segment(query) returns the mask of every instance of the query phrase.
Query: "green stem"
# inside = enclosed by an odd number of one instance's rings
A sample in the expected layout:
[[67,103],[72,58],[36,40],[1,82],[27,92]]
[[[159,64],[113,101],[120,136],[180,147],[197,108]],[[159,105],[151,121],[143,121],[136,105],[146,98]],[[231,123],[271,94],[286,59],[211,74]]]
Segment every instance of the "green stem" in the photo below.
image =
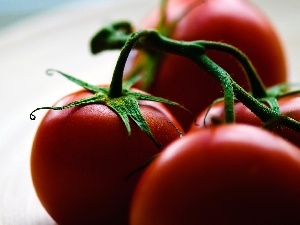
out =
[[121,97],[123,93],[122,85],[123,75],[124,70],[126,62],[131,51],[134,47],[134,46],[138,44],[141,39],[141,37],[147,35],[148,31],[139,31],[134,33],[127,39],[127,40],[122,48],[118,59],[114,71],[110,85],[110,87],[108,95],[109,97],[114,98]]
[[241,102],[248,108],[264,122],[266,122],[273,118],[273,117],[277,117],[281,115],[280,112],[279,112],[268,107],[262,103],[257,99],[251,95],[242,88],[235,82],[233,82],[233,86],[236,98]]
[[[154,50],[161,52],[179,55],[187,58],[191,60],[221,82],[224,90],[226,121],[229,122],[234,122],[234,96],[247,107],[256,115],[266,123],[276,117],[280,117],[282,120],[282,124],[294,130],[300,131],[300,123],[292,118],[281,115],[280,112],[266,106],[257,99],[247,92],[234,81],[233,81],[228,73],[205,55],[206,51],[205,46],[200,45],[199,42],[186,42],[173,40],[161,35],[156,31],[147,30],[138,32],[138,35],[133,36],[129,40],[131,47],[135,47]],[[129,55],[130,49],[126,48],[127,53]],[[133,44],[138,42],[138,45]],[[144,37],[140,40],[138,39]]]
[[233,81],[230,76],[224,69],[219,66],[208,57],[205,54],[199,55],[199,59],[192,60],[195,62],[203,69],[206,71],[209,71],[210,75],[213,75],[221,84],[223,88],[224,94],[224,98],[225,118],[225,122],[228,123],[232,123],[235,121],[234,100],[234,96]]
[[161,0],[160,5],[160,19],[158,23],[157,28],[158,30],[165,29],[166,21],[167,17],[166,19],[167,15],[166,12],[167,8],[168,0]]
[[[256,98],[265,98],[267,95],[266,89],[263,84],[254,67],[251,62],[245,54],[241,51],[233,46],[224,43],[209,41],[205,41],[195,41],[194,44],[198,45],[203,48],[203,47],[207,50],[215,50],[225,52],[233,56],[241,65],[247,77],[252,95]],[[110,25],[101,29],[91,40],[91,50],[93,54],[95,54],[108,49],[118,49],[123,48],[124,44],[128,44],[127,41],[131,34],[132,30],[132,26],[127,22],[121,21]],[[167,1],[162,1],[161,6],[161,19],[158,26],[159,32],[165,36],[169,36],[169,32],[164,31],[165,21],[165,13]],[[186,11],[184,14],[193,9],[194,5],[192,4]],[[152,63],[156,64],[156,62],[146,62],[152,64]],[[141,33],[145,33],[147,31],[141,31]],[[154,57],[150,57],[151,59],[156,58]],[[161,59],[157,59],[158,62]]]
[[[146,49],[161,52],[179,55],[187,58],[191,60],[219,81],[224,89],[226,122],[234,122],[234,96],[247,107],[266,124],[275,118],[279,118],[281,120],[281,124],[295,130],[300,132],[300,122],[283,115],[277,110],[266,106],[258,100],[261,97],[266,95],[264,87],[251,63],[243,53],[236,49],[228,45],[214,42],[202,42],[200,41],[188,42],[173,40],[166,37],[153,30],[142,30],[130,35],[123,46],[113,76],[109,92],[109,96],[112,98],[116,98],[122,96],[122,83],[124,68],[129,54],[133,48],[142,49]],[[236,57],[249,75],[250,82],[252,85],[252,89],[256,90],[254,95],[252,95],[247,92],[234,81],[233,81],[228,73],[206,56],[206,50],[213,49],[226,52]],[[257,85],[255,89],[253,85]]]
[[249,82],[250,90],[252,92],[252,96],[256,98],[263,98],[267,97],[267,92],[265,87],[263,83],[258,75],[256,70],[255,69],[255,68],[248,57],[241,51],[235,47],[234,46],[223,43],[210,41],[198,41],[198,43],[202,46],[204,46],[206,50],[215,50],[227,53],[233,56],[241,65],[244,71]]
[[207,71],[219,81],[223,87],[225,100],[225,118],[227,123],[234,122],[234,94],[232,84],[232,80],[229,74],[223,69],[207,57],[205,54],[206,53],[205,48],[198,45],[193,42],[184,42],[173,40],[161,35],[157,31],[147,31],[141,32],[144,33],[143,47],[162,52],[172,53],[178,55],[183,56],[190,59],[196,63],[202,68]]
[[240,101],[248,108],[265,123],[267,123],[277,118],[280,124],[281,125],[285,126],[298,132],[300,132],[300,122],[282,114],[276,110],[274,110],[268,107],[263,104],[258,100],[252,96],[239,86],[237,83],[233,82],[233,86],[236,97],[239,101]]
[[[234,81],[233,81],[228,73],[215,63],[211,60],[204,54],[206,50],[204,46],[200,45],[199,42],[180,42],[172,40],[157,34],[157,40],[153,43],[157,43],[159,38],[162,43],[158,46],[163,50],[169,51],[169,53],[177,54],[190,59],[210,74],[220,81],[222,85],[224,90],[225,104],[225,112],[226,122],[233,121],[232,117],[234,113],[234,103],[232,98],[231,89],[232,88],[236,98],[249,108],[252,112],[265,122],[269,120],[274,117],[277,117],[281,115],[280,113],[276,111],[271,109],[263,104],[253,96],[247,92]],[[199,47],[197,55],[196,45]],[[170,42],[170,46],[166,45]]]

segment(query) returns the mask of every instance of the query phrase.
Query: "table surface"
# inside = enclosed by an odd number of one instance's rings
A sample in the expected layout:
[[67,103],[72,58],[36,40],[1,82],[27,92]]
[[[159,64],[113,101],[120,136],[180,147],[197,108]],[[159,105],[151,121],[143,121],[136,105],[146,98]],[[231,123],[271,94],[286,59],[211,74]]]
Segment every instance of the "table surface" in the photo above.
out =
[[[101,27],[110,22],[122,19],[126,19],[136,22],[144,16],[158,1],[125,0],[120,2],[116,1],[112,4],[92,4],[90,0],[88,4],[81,5],[77,4],[68,5],[39,14],[0,30],[0,68],[1,74],[0,91],[1,101],[0,122],[1,126],[0,131],[0,225],[50,225],[55,223],[48,215],[40,204],[35,194],[31,181],[29,163],[32,140],[38,125],[45,112],[36,113],[38,119],[32,122],[29,118],[30,112],[37,107],[51,105],[62,96],[79,89],[78,87],[58,76],[49,77],[45,73],[46,69],[51,68],[58,69],[95,84],[109,82],[119,51],[106,52],[93,57],[89,51],[89,41],[92,35]],[[289,64],[290,80],[294,82],[300,82],[300,65],[298,61],[300,54],[300,31],[298,27],[300,19],[300,1],[296,0],[277,1],[273,0],[251,0],[256,4],[270,17],[281,36],[286,49]]]

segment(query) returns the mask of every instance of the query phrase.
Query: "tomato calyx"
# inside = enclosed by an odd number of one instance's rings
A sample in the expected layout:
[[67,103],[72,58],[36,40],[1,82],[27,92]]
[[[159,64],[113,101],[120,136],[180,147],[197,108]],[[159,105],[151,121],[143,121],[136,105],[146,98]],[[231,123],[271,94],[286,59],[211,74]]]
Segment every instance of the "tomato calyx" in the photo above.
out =
[[283,97],[289,95],[297,94],[300,93],[300,88],[299,90],[300,84],[300,83],[285,83],[283,84],[279,84],[269,88],[265,91],[267,91],[267,96],[277,98]]
[[[159,149],[163,146],[156,140],[151,131],[147,123],[142,115],[140,111],[139,106],[138,100],[154,101],[172,105],[180,107],[177,103],[161,98],[138,92],[130,90],[131,86],[136,82],[138,77],[135,78],[123,83],[121,87],[121,92],[120,96],[115,96],[111,97],[112,93],[115,95],[114,88],[108,87],[101,87],[90,84],[65,73],[57,70],[50,69],[46,71],[48,75],[52,75],[53,73],[57,73],[87,90],[95,94],[85,98],[80,99],[63,106],[53,106],[41,107],[37,108],[30,113],[30,119],[35,121],[36,117],[34,114],[36,111],[44,109],[53,110],[62,110],[67,108],[89,104],[93,104],[98,103],[103,104],[114,110],[117,115],[119,115],[123,122],[129,135],[131,134],[131,129],[129,119],[130,118],[141,128],[156,145]],[[182,135],[178,129],[179,135]]]

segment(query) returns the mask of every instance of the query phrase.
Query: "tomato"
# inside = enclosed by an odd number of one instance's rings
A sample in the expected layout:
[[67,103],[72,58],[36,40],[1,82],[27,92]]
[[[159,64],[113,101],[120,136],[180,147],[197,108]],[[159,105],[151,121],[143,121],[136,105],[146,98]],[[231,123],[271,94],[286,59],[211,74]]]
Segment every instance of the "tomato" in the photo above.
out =
[[[240,0],[208,0],[204,1],[188,0],[169,0],[166,11],[166,23],[163,28],[170,26],[187,7],[198,2],[198,4],[177,22],[173,30],[167,35],[172,39],[190,41],[197,40],[220,41],[235,46],[246,54],[252,62],[263,82],[267,86],[286,82],[287,78],[287,70],[285,54],[281,40],[276,30],[273,25],[259,9],[248,1]],[[147,91],[155,96],[159,96],[180,103],[195,114],[200,112],[217,98],[222,96],[222,89],[219,83],[195,64],[187,59],[173,55],[167,55],[158,62],[156,70],[154,73],[154,81]],[[229,73],[237,83],[247,90],[249,90],[245,76],[240,66],[234,58],[225,53],[213,51],[208,51],[206,54]],[[188,115],[180,109],[168,106],[169,108],[182,125],[184,129],[188,129],[194,118]],[[156,28],[160,17],[157,9],[139,25],[138,29],[152,28]],[[140,51],[132,54],[127,63],[126,76],[140,64],[143,56],[144,52]],[[151,58],[146,61],[143,67],[146,71],[141,71],[145,73],[151,69],[150,65],[153,60],[153,52],[151,52]],[[162,34],[165,31],[161,29]]]
[[[38,197],[48,213],[59,225],[70,224],[98,224],[123,225],[128,224],[128,210],[131,197],[136,184],[141,174],[140,170],[136,171],[160,150],[136,124],[130,121],[132,131],[129,137],[124,124],[118,115],[104,104],[89,104],[82,106],[77,106],[60,111],[52,110],[48,112],[42,121],[37,131],[33,144],[31,158],[31,170],[33,182]],[[161,103],[145,101],[139,101],[141,112],[148,124],[154,136],[159,143],[164,146],[180,136],[177,129],[181,129],[178,123]],[[93,94],[87,91],[79,91],[62,98],[56,105],[63,105]]]
[[[220,102],[213,106],[209,111],[205,110],[197,116],[195,123],[191,125],[190,130],[191,132],[202,128],[203,127],[207,126],[207,127],[216,125],[219,122],[223,121],[225,116],[224,107],[224,103]],[[282,114],[290,117],[300,122],[300,94],[292,94],[294,95],[289,95],[279,98],[278,101],[279,107]],[[258,126],[263,126],[262,121],[245,106],[240,102],[236,102],[235,107],[236,123],[241,123],[253,125]],[[281,127],[277,128],[274,128],[274,132],[275,132],[296,145],[300,147],[300,133],[285,127]]]
[[242,225],[255,225],[262,224],[267,225],[300,224],[299,204],[300,198],[300,153],[298,148],[280,137],[257,127],[246,125],[226,125],[207,129],[200,129],[196,132],[188,133],[185,137],[170,144],[144,172],[138,184],[133,198],[131,210],[131,225],[183,225]]

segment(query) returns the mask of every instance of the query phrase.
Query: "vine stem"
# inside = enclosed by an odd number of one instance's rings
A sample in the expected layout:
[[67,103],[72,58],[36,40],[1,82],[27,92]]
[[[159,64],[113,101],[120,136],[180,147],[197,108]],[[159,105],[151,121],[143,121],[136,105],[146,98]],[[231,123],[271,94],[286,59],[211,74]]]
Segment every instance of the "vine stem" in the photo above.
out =
[[[281,116],[280,112],[271,109],[263,104],[258,100],[246,91],[234,81],[232,80],[230,75],[223,69],[214,62],[205,54],[207,49],[199,41],[187,42],[173,40],[163,36],[158,33],[154,31],[149,39],[149,46],[145,47],[155,47],[159,51],[164,51],[170,53],[179,55],[187,58],[191,60],[219,81],[222,85],[224,90],[225,104],[225,116],[226,122],[235,121],[231,118],[234,117],[234,96],[245,105],[256,115],[264,122],[268,121],[275,117]],[[289,118],[287,124],[294,123]],[[240,54],[235,52],[234,54]],[[251,67],[251,64],[247,65]]]
[[234,100],[234,96],[233,81],[229,75],[224,69],[219,66],[208,57],[204,54],[200,54],[202,55],[199,55],[199,60],[195,60],[199,66],[205,70],[205,71],[209,71],[210,75],[213,75],[221,84],[223,88],[224,94],[224,98],[225,118],[225,122],[227,123],[231,123],[235,122]]
[[250,90],[252,94],[253,97],[258,98],[263,98],[267,97],[267,92],[265,87],[263,83],[258,75],[256,70],[255,68],[249,59],[242,51],[235,47],[231,45],[225,43],[209,41],[198,41],[199,45],[204,46],[206,50],[214,50],[224,52],[231,55],[241,64],[244,71],[249,82],[248,82],[250,86]]
[[[223,87],[225,100],[225,118],[227,123],[234,122],[234,101],[235,97],[247,107],[264,122],[266,123],[275,118],[281,118],[282,123],[281,124],[300,132],[300,123],[292,118],[283,115],[278,111],[268,107],[246,91],[235,82],[228,73],[209,58],[206,54],[206,46],[201,44],[199,41],[189,42],[179,41],[171,39],[159,34],[156,30],[140,30],[140,31],[133,33],[127,40],[121,51],[113,76],[109,92],[111,97],[117,97],[122,95],[122,88],[120,80],[123,76],[124,68],[129,54],[133,48],[140,48],[153,50],[161,52],[179,55],[187,58],[191,60],[219,81]],[[247,60],[237,52],[232,52],[243,60]],[[250,68],[253,65],[247,64]],[[247,65],[245,61],[243,65]]]
[[229,74],[206,56],[204,48],[198,45],[193,43],[181,42],[169,39],[165,37],[160,35],[157,31],[151,30],[142,30],[132,34],[127,41],[121,50],[113,75],[109,93],[109,97],[120,97],[122,94],[122,82],[120,82],[123,78],[123,74],[126,62],[129,55],[131,51],[134,47],[140,48],[141,47],[146,47],[150,49],[157,50],[163,52],[171,53],[183,56],[190,58],[194,61],[201,67],[212,74],[221,84],[224,90],[225,102],[226,122],[229,123],[234,122],[234,94],[232,84],[232,80]]
[[134,47],[134,46],[138,45],[138,44],[141,39],[141,37],[148,35],[148,31],[142,31],[144,30],[133,33],[132,35],[129,36],[129,37],[122,48],[115,67],[110,85],[110,87],[108,95],[109,97],[114,98],[121,97],[123,93],[121,92],[123,91],[122,86],[123,75],[126,62],[131,51]]

